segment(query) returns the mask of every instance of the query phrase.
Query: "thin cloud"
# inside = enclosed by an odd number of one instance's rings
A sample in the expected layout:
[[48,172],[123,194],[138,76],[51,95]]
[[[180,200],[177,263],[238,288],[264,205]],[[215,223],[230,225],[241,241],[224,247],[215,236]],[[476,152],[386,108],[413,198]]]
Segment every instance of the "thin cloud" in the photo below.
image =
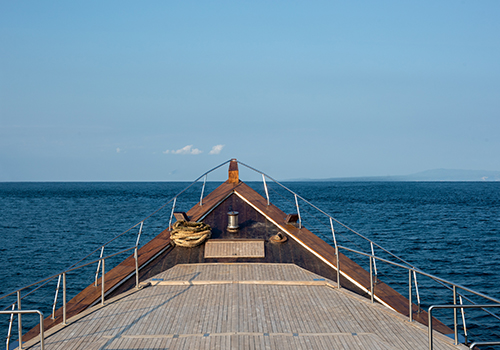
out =
[[116,152],[119,153],[121,152],[121,149],[120,148],[116,148]]
[[202,153],[203,151],[199,150],[201,149],[193,148],[193,145],[189,145],[177,150],[167,150],[162,153],[167,154],[188,154],[197,155]]
[[208,153],[211,155],[221,154],[219,153],[221,152],[225,145],[222,145],[221,144],[213,146],[210,152]]

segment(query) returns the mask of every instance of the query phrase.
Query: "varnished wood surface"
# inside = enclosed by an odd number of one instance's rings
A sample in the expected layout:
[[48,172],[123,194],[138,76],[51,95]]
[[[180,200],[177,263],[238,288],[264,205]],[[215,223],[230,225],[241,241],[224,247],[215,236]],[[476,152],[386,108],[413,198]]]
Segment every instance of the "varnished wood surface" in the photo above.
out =
[[[138,291],[133,290],[107,302],[104,307],[97,306],[70,320],[68,326],[47,332],[45,346],[47,350],[108,349],[132,350],[143,349],[291,349],[324,350],[336,349],[363,350],[427,350],[427,329],[415,322],[411,324],[401,315],[379,304],[371,304],[368,300],[346,290],[333,288],[335,283],[294,265],[285,264],[189,264],[179,265],[154,277],[167,282],[179,282],[171,285],[154,284]],[[434,349],[439,350],[465,350],[465,346],[454,346],[449,338],[435,333]],[[37,343],[28,344],[28,349],[35,350],[40,348]],[[228,280],[234,283],[220,283]]]
[[[265,258],[205,258],[205,245],[192,248],[177,247],[168,251],[142,270],[140,274],[142,280],[146,279],[179,264],[202,263],[229,263],[242,262],[265,263],[292,263],[332,280],[336,280],[336,272],[312,253],[304,248],[296,241],[289,239],[284,243],[270,243],[268,238],[279,232],[278,228],[239,197],[233,194],[226,197],[229,193],[222,191],[218,194],[225,199],[217,208],[213,210],[204,218],[204,222],[212,226],[212,239],[263,239],[265,247]],[[239,222],[240,230],[236,232],[229,232],[225,229],[228,223],[227,212],[231,209],[239,212]],[[112,294],[116,295],[133,287],[135,281],[131,280]],[[198,218],[203,216],[203,212],[199,212],[199,209],[195,207],[193,211],[189,211],[188,216]],[[364,294],[361,290],[351,283],[345,280],[345,286],[359,293]],[[219,203],[220,198],[212,199],[214,203]],[[232,192],[235,187],[231,186],[227,188]]]
[[237,159],[232,159],[229,166],[228,175],[228,181],[229,183],[238,184],[239,182],[239,175],[238,164],[236,160]]

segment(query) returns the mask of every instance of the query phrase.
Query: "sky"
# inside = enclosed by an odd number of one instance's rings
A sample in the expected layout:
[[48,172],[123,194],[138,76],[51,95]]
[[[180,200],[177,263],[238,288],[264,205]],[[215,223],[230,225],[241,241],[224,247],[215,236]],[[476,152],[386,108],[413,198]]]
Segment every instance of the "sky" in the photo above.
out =
[[[496,0],[464,1],[269,1],[16,1],[0,0],[0,181],[166,181],[193,180],[207,170],[234,157],[278,179],[403,175],[435,168],[500,171],[500,2]],[[208,180],[225,180],[226,168]]]

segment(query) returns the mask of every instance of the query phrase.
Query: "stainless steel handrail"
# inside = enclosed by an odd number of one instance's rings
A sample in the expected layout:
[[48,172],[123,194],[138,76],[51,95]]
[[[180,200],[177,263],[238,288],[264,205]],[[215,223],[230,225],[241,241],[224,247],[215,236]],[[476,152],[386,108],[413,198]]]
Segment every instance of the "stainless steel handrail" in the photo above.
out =
[[270,199],[268,190],[267,185],[265,178],[265,177],[262,173],[262,177],[265,191],[267,202],[268,207],[270,204]]
[[300,230],[302,227],[302,222],[299,206],[298,201],[298,197],[299,196],[295,195],[295,200],[298,217],[299,227]]
[[[422,271],[422,270],[386,249],[348,226],[337,220],[322,210],[293,191],[270,176],[266,174],[259,170],[239,161],[238,163],[262,175],[265,182],[265,177],[267,177],[275,183],[284,189],[298,198],[302,199],[303,201],[322,214],[328,217],[330,221],[334,221],[354,234],[376,246],[382,250],[386,253],[399,260],[406,264],[412,268],[414,273],[414,280],[415,288],[417,299],[417,303],[420,311],[420,295],[415,272]],[[452,288],[448,286],[438,278],[434,276],[433,280],[442,285],[442,286],[451,290]],[[500,320],[500,317],[485,309],[483,310],[496,319]],[[472,301],[464,295],[458,294],[458,296],[462,297],[469,301],[473,303]],[[448,281],[447,283],[452,283]]]
[[[467,342],[467,329],[465,317],[465,313],[463,308],[461,308],[462,322],[464,332],[465,342],[466,344]],[[459,300],[461,305],[463,305],[463,303],[462,296],[459,296]]]
[[[0,311],[0,314],[18,314],[19,320],[21,314],[30,314],[35,313],[39,314],[40,320],[40,346],[41,350],[44,350],[44,325],[43,323],[44,315],[41,311],[37,310],[13,310],[9,311]],[[22,331],[20,328],[19,341],[19,345],[18,349],[22,349]]]
[[500,342],[475,342],[471,344],[469,348],[472,349],[476,347],[476,346],[480,346],[485,345],[485,346],[494,345],[500,345]]
[[[429,350],[433,350],[433,330],[432,325],[433,321],[432,316],[433,310],[438,309],[454,309],[454,310],[458,309],[471,308],[471,309],[476,308],[500,308],[500,304],[494,304],[472,305],[468,305],[455,304],[451,305],[433,305],[429,307],[428,312],[428,334]],[[471,349],[477,345],[500,345],[500,342],[495,342],[496,344],[491,343],[487,344],[486,342],[478,343],[480,342],[471,344]],[[457,345],[458,341],[457,337],[455,332],[455,345]],[[456,323],[455,326],[456,328]]]
[[[62,324],[65,325],[67,324],[66,319],[66,276],[67,272],[70,272],[95,263],[99,261],[102,265],[101,290],[101,305],[104,305],[105,293],[105,261],[106,259],[120,254],[131,250],[136,248],[136,246],[132,247],[96,260],[64,271],[58,274],[62,276],[63,284],[63,315]],[[18,319],[18,328],[20,348],[21,350],[22,342],[22,323],[21,314],[33,312],[28,310],[21,310],[21,293],[22,289],[16,291],[9,294],[3,296],[2,298],[6,297],[13,294],[17,294],[17,298],[18,310],[4,311],[0,311],[0,314],[11,314],[15,313],[19,314]],[[7,338],[7,344],[10,342],[11,327],[10,326]],[[40,321],[43,328],[43,313]],[[57,277],[59,275],[55,275],[48,278],[49,279]],[[43,345],[43,338],[41,341]],[[43,332],[41,332],[41,333],[43,337]]]
[[68,269],[38,281],[29,285],[23,287],[4,295],[0,297],[0,300],[17,293],[23,290],[43,282],[57,278],[59,275],[76,270],[89,265],[94,264],[100,261],[123,253],[131,250],[135,249],[135,246],[128,248],[120,251],[116,253],[111,254],[105,257],[99,258],[97,259],[79,266]]
[[476,291],[464,286],[431,274],[423,272],[422,270],[416,269],[397,263],[388,260],[380,257],[374,256],[370,254],[358,251],[353,249],[338,245],[339,248],[364,256],[368,257],[372,256],[373,258],[392,265],[409,270],[415,271],[417,273],[428,277],[434,280],[437,280],[447,284],[451,285],[481,297],[494,302],[500,304],[500,300]]
[[169,222],[168,229],[171,230],[172,226],[171,227],[174,212],[176,204],[177,197],[175,197],[173,203],[171,212]]
[[[339,249],[343,249],[370,258],[370,270],[371,280],[370,293],[374,299],[373,277],[372,264],[376,272],[376,260],[382,261],[391,265],[403,268],[408,270],[410,275],[409,280],[410,318],[412,320],[411,303],[411,299],[412,289],[411,284],[412,280],[411,275],[413,272],[418,301],[420,305],[420,300],[416,278],[416,273],[426,276],[442,284],[446,287],[452,289],[447,284],[452,286],[456,294],[456,287],[499,304],[500,300],[493,298],[481,293],[433,275],[424,272],[363,235],[357,232],[328,214],[268,175],[256,169],[238,161],[238,163],[262,175],[266,193],[267,200],[269,206],[269,196],[265,176],[287,191],[293,194],[295,198],[295,202],[299,218],[299,227],[303,227],[298,202],[299,198],[316,210],[329,218],[335,246],[335,252],[337,259],[337,264],[338,286],[340,289],[340,274],[341,270],[339,260]],[[66,273],[98,262],[103,264],[103,272],[102,277],[104,281],[104,260],[130,250],[135,249],[134,257],[136,260],[136,272],[138,275],[137,260],[137,255],[138,241],[135,246],[107,256],[103,258],[102,255],[97,259],[85,264],[76,266],[78,264],[88,258],[98,250],[102,249],[115,240],[139,225],[141,225],[138,240],[142,231],[142,226],[145,221],[157,213],[173,201],[172,211],[170,216],[169,227],[171,226],[171,222],[177,199],[182,194],[204,177],[204,181],[200,201],[201,206],[207,175],[212,172],[230,162],[231,159],[211,169],[200,176],[189,185],[173,197],[166,203],[142,220],[96,249],[85,257],[74,264],[64,271],[23,287],[13,292],[1,296],[0,300],[16,293],[18,294],[18,299],[22,299],[19,292],[30,287],[53,279],[62,275],[64,285]],[[339,245],[338,246],[333,225],[333,221],[370,243],[371,249],[371,254],[365,253]],[[377,247],[383,251],[407,265],[407,266],[397,263],[375,256],[373,246]],[[104,303],[104,294],[101,300]],[[64,294],[66,291],[64,286]],[[64,295],[64,303],[66,298]]]
[[[58,296],[58,294],[60,286],[61,279],[62,275],[59,275],[58,282],[56,287],[54,300],[52,310],[52,319],[56,318],[55,317],[55,312]],[[96,278],[96,286],[97,284],[97,276]]]
[[[13,306],[17,303],[20,309],[21,300],[37,290],[57,277],[59,278],[55,293],[53,305],[53,316],[57,300],[61,275],[63,280],[63,324],[66,323],[66,273],[70,272],[75,270],[98,262],[96,277],[96,282],[100,266],[102,263],[102,279],[104,282],[104,263],[105,259],[121,254],[130,250],[135,249],[134,253],[136,276],[136,288],[138,285],[138,251],[139,242],[144,222],[157,213],[173,201],[174,203],[173,209],[178,197],[185,192],[204,177],[204,182],[200,202],[201,206],[206,181],[208,174],[218,169],[232,160],[228,160],[209,170],[200,176],[173,197],[163,205],[139,222],[111,239],[94,250],[62,272],[55,274],[19,288],[12,292],[0,296],[1,300],[17,293],[17,301],[6,308]],[[140,225],[137,241],[135,246],[104,257],[102,257],[104,248],[133,229]],[[79,266],[79,264],[87,259],[98,250],[101,250],[100,258]],[[21,297],[21,291],[37,285],[40,285],[25,295]],[[103,282],[101,302],[104,303],[104,284]],[[21,327],[21,317],[19,314],[19,327]]]
[[[85,260],[97,251],[108,245],[114,241],[130,231],[136,227],[144,223],[148,219],[150,218],[173,201],[175,201],[179,196],[185,192],[195,184],[202,178],[212,172],[229,163],[232,160],[228,160],[207,171],[201,175],[191,183],[173,197],[163,205],[150,214],[146,217],[137,223],[100,246],[72,265],[65,271],[68,272],[73,270],[71,269],[81,262]],[[0,296],[0,300],[5,298],[17,292],[47,281],[47,282],[57,277],[63,273],[61,272],[42,279],[28,285],[19,288],[14,291],[4,295]],[[104,258],[100,257],[100,258],[84,265],[78,265],[80,267],[86,266],[94,263],[99,261]],[[121,253],[136,248],[134,247],[127,249],[122,251],[115,254],[110,255],[105,258],[108,258]],[[22,297],[25,298],[28,294]]]
[[[98,263],[95,275],[95,279],[94,286],[97,286],[98,278],[100,267],[101,262],[99,260],[99,263]],[[105,246],[102,246],[101,248],[101,252],[99,257],[102,258],[104,251]]]
[[[265,180],[266,177],[285,190],[294,196],[296,208],[298,212],[298,199],[300,199],[320,213],[329,218],[332,231],[334,233],[333,221],[359,237],[369,242],[371,246],[371,254],[362,253],[356,250],[338,245],[335,234],[333,234],[335,248],[335,252],[337,259],[337,281],[339,289],[340,287],[340,274],[341,270],[339,262],[339,258],[338,249],[344,249],[354,253],[366,256],[370,258],[370,292],[372,300],[374,296],[373,279],[373,267],[376,271],[376,259],[392,265],[409,270],[409,297],[410,303],[409,307],[410,313],[410,322],[412,319],[412,277],[412,272],[419,311],[420,309],[420,295],[417,280],[417,273],[430,278],[445,287],[453,291],[455,303],[457,296],[462,297],[462,296],[470,302],[474,304],[469,298],[457,292],[457,288],[494,302],[500,304],[500,300],[447,280],[424,272],[412,264],[398,256],[361,234],[336,219],[270,176],[261,171],[250,166],[242,162],[238,161],[238,163],[262,175],[266,191],[267,187]],[[406,264],[407,266],[400,264],[381,258],[375,256],[373,246],[377,247],[394,258]],[[500,317],[485,309],[482,309],[487,313],[495,318],[500,319]],[[454,313],[454,321],[457,318],[456,313]]]
[[[6,350],[9,350],[10,345],[10,341],[12,329],[14,315],[15,314],[11,313],[11,318],[10,316],[9,323],[8,332],[6,340]],[[12,308],[12,312],[13,310],[14,312],[16,303],[13,303]]]
[[307,200],[296,193],[272,177],[263,172],[244,163],[238,160],[238,163],[256,172],[265,176],[282,188],[302,200],[316,210],[337,223],[351,232],[369,242],[371,242],[380,249],[397,259],[414,268],[417,268],[411,264],[400,257],[391,252],[370,239],[351,228],[333,217]]
[[200,206],[204,205],[203,204],[203,197],[206,184],[207,178],[208,175],[205,175],[203,184],[201,193],[200,198]]

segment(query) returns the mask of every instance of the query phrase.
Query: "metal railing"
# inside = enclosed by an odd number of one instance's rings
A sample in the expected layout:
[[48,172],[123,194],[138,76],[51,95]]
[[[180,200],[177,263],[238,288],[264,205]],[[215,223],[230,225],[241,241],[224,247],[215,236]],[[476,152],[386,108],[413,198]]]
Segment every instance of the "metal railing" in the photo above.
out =
[[[296,208],[299,220],[298,225],[302,230],[303,215],[301,214],[300,201],[308,205],[327,218],[330,226],[335,250],[337,271],[337,287],[341,288],[340,277],[342,273],[339,256],[339,249],[347,251],[358,256],[368,258],[370,269],[370,284],[369,293],[373,303],[377,297],[374,286],[378,274],[377,261],[408,271],[408,281],[409,319],[413,322],[413,305],[412,300],[413,288],[414,283],[418,306],[420,311],[420,295],[417,280],[417,274],[428,277],[453,291],[453,306],[457,302],[457,288],[496,303],[500,303],[497,299],[444,279],[424,272],[363,235],[357,232],[328,214],[296,193],[266,174],[239,161],[238,163],[262,175],[267,204],[270,206],[269,185],[266,181],[266,178],[294,196],[290,202],[292,206]],[[17,293],[17,301],[5,309],[18,305],[18,311],[2,311],[2,313],[14,314],[21,310],[21,300],[54,279],[58,278],[56,293],[52,309],[52,317],[55,317],[55,311],[61,279],[63,283],[63,323],[66,324],[66,273],[97,263],[97,270],[95,276],[95,283],[96,287],[100,267],[102,268],[101,305],[105,299],[104,277],[105,273],[105,260],[134,249],[136,287],[139,283],[138,246],[145,221],[150,218],[172,202],[172,207],[169,219],[169,227],[170,229],[178,197],[184,193],[201,179],[204,178],[199,204],[203,206],[203,197],[208,175],[231,161],[231,159],[211,169],[200,176],[189,185],[144,219],[97,248],[64,271],[21,288],[0,297],[0,300]],[[371,252],[367,253],[338,244],[334,225],[339,225],[363,240],[369,243]],[[131,247],[103,257],[104,248],[139,225],[139,229],[135,246]],[[400,262],[391,261],[375,255],[375,248],[379,249]],[[99,258],[87,263],[78,265],[100,250]],[[39,284],[40,286],[21,297],[21,291]],[[454,313],[455,341],[458,342],[457,331],[456,308]],[[461,305],[462,309],[471,307],[480,308],[480,305]],[[472,301],[464,295],[458,294],[458,296],[467,300],[472,303]],[[499,319],[497,315],[485,310],[491,315]],[[22,337],[22,332],[19,326],[19,336]],[[19,325],[22,319],[19,315]],[[10,340],[10,326],[8,336]],[[463,322],[465,325],[465,319],[463,315]]]
[[[287,192],[293,195],[293,199],[289,200],[289,205],[295,207],[299,218],[299,229],[302,228],[303,215],[301,215],[299,200],[308,205],[316,211],[329,219],[330,226],[335,250],[337,271],[337,287],[341,289],[340,276],[342,273],[339,256],[339,250],[341,249],[359,256],[368,257],[369,261],[370,287],[368,292],[373,303],[376,298],[376,292],[374,286],[374,282],[377,278],[377,271],[376,260],[398,268],[408,270],[408,282],[409,320],[413,322],[413,304],[412,300],[413,290],[412,284],[414,284],[417,301],[418,313],[421,305],[419,287],[417,281],[417,274],[427,277],[453,292],[453,304],[455,305],[458,297],[460,300],[460,305],[455,308],[453,316],[454,322],[454,336],[455,344],[458,344],[458,331],[457,309],[461,308],[462,314],[462,322],[466,334],[464,308],[468,308],[481,309],[490,315],[500,320],[499,316],[474,303],[471,299],[457,292],[458,289],[467,292],[495,303],[497,303],[487,307],[496,307],[500,306],[500,300],[481,293],[472,289],[425,272],[371,240],[365,236],[347,226],[273,178],[266,174],[242,162],[238,163],[262,175],[266,196],[269,203],[269,196],[268,191],[269,185],[265,179],[267,178]],[[339,245],[334,228],[334,223],[339,225],[359,238],[370,244],[370,253],[362,252],[358,250]],[[388,260],[375,255],[375,247],[376,247],[393,258],[399,261],[399,263]],[[470,346],[487,345],[497,345],[497,342],[476,342]],[[462,305],[462,298],[472,303],[472,305]],[[430,326],[428,330],[433,330]]]
[[[457,289],[461,289],[475,295],[496,303],[497,304],[479,305],[463,305],[462,303],[459,305],[434,305],[429,308],[429,349],[432,349],[432,322],[431,318],[433,309],[454,309],[454,335],[455,345],[458,345],[458,324],[456,310],[459,309],[473,308],[478,309],[495,308],[500,307],[500,300],[447,280],[422,271],[378,257],[374,255],[361,252],[345,247],[338,245],[338,249],[343,249],[359,255],[369,257],[370,259],[370,291],[369,291],[372,303],[377,294],[374,291],[373,277],[374,277],[372,268],[374,260],[377,260],[409,271],[409,295],[408,299],[409,303],[409,319],[411,323],[413,320],[412,285],[412,275],[417,273],[430,278],[436,281],[450,285],[452,288],[454,301],[457,301]],[[341,265],[338,265],[338,271],[341,271]]]
[[[231,161],[232,160],[228,160],[211,169],[200,176],[160,207],[139,222],[128,229],[117,235],[88,254],[84,257],[73,264],[65,270],[17,289],[9,293],[0,296],[0,301],[12,295],[17,295],[17,301],[10,304],[0,313],[4,314],[6,313],[11,315],[7,337],[7,342],[10,342],[12,331],[12,322],[14,314],[19,314],[18,319],[19,326],[18,333],[20,344],[22,344],[22,319],[20,315],[28,312],[21,309],[21,301],[53,280],[57,278],[57,287],[56,287],[51,316],[54,319],[61,281],[63,285],[63,299],[62,323],[66,325],[66,305],[67,295],[66,277],[67,273],[74,271],[93,264],[97,264],[94,284],[97,288],[99,271],[101,269],[101,304],[104,304],[105,296],[105,260],[130,251],[134,250],[133,256],[135,261],[135,271],[136,287],[139,287],[139,273],[138,252],[141,235],[143,231],[144,223],[171,203],[173,202],[169,223],[170,229],[173,214],[175,209],[177,198],[183,194],[201,179],[204,178],[203,186],[199,204],[203,206],[203,196],[208,175]],[[132,230],[137,227],[139,227],[136,241],[134,246],[121,250],[117,252],[103,257],[104,249],[112,243]],[[98,251],[100,251],[99,258],[82,264]],[[25,294],[21,295],[22,291],[26,290],[37,285],[37,287]],[[18,309],[14,310],[16,304]],[[12,308],[9,312],[5,310]]]
[[[14,314],[18,314],[20,332],[19,341],[19,345],[18,349],[22,349],[22,331],[21,314],[32,314],[34,313],[39,314],[40,324],[40,346],[41,350],[44,350],[44,325],[43,321],[44,319],[44,315],[41,311],[37,310],[12,310],[10,311],[0,311],[0,314],[8,314],[12,316]],[[6,349],[8,350],[9,348],[10,340],[10,336],[7,340]]]
[[[22,346],[22,319],[20,315],[26,313],[31,313],[36,312],[31,310],[30,312],[21,309],[21,302],[22,298],[21,293],[23,290],[31,287],[39,283],[52,280],[59,277],[62,277],[63,287],[63,298],[62,324],[67,325],[67,314],[66,310],[67,302],[67,288],[66,277],[68,273],[99,262],[102,268],[101,275],[101,304],[104,305],[105,297],[105,260],[137,248],[134,246],[98,259],[76,267],[71,268],[59,273],[46,278],[30,285],[29,285],[0,297],[0,300],[12,295],[17,295],[17,302],[18,310],[0,311],[1,314],[12,314],[19,314],[18,319],[18,337],[20,346]],[[9,332],[7,336],[7,340],[9,343],[11,336],[11,327],[9,327]],[[36,311],[39,313],[43,316],[42,312]],[[43,325],[43,317],[41,321]],[[137,276],[137,269],[136,274]]]
[[[455,304],[451,305],[434,305],[428,308],[428,319],[429,324],[428,328],[429,336],[428,335],[429,343],[429,350],[433,350],[433,332],[432,323],[433,321],[432,316],[433,310],[438,309],[452,309],[456,312],[457,309],[462,309],[482,308],[480,309],[487,308],[499,308],[500,304],[494,304],[472,305],[458,305]],[[470,345],[470,350],[477,346],[482,345],[500,345],[500,342],[475,342]],[[455,338],[455,345],[459,344],[458,343],[457,338]],[[455,329],[455,337],[456,335],[456,328]],[[454,326],[456,327],[456,322]]]

